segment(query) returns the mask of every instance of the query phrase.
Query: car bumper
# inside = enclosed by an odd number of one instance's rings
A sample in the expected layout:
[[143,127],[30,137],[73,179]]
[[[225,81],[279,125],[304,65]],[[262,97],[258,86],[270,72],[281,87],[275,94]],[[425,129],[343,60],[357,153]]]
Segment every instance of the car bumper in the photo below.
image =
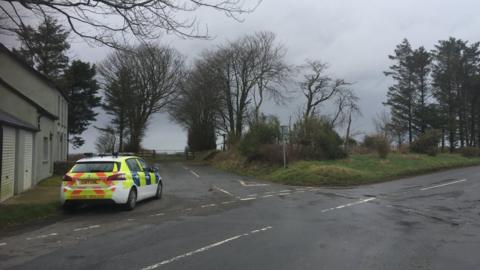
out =
[[76,187],[66,186],[62,185],[61,192],[60,201],[63,205],[66,201],[77,202],[86,202],[105,201],[109,201],[113,202],[117,204],[123,204],[127,202],[129,193],[129,189],[126,189],[120,185],[114,185],[106,187]]

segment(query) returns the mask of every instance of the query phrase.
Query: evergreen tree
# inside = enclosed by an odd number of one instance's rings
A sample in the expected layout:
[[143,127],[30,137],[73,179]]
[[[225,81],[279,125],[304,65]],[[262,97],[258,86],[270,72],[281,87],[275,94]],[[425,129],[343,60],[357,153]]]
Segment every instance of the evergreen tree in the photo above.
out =
[[17,31],[17,35],[21,43],[21,47],[18,49],[12,50],[27,63],[53,81],[58,83],[61,79],[63,72],[68,65],[69,59],[66,54],[70,46],[69,42],[67,40],[69,32],[65,31],[62,25],[59,24],[56,19],[47,16],[43,22],[36,28],[32,28],[31,26],[24,26]]
[[110,78],[106,76],[106,86],[104,92],[104,101],[102,106],[106,113],[112,116],[111,125],[118,135],[119,137],[118,147],[120,152],[125,151],[124,145],[125,141],[125,136],[127,135],[128,121],[127,112],[133,99],[134,87],[134,81],[132,76],[126,68],[125,69],[121,69],[117,72],[115,77]]
[[[462,83],[463,79],[462,69],[463,55],[466,45],[464,41],[453,38],[447,40],[439,41],[439,44],[435,46],[434,54],[435,62],[433,66],[434,94],[439,104],[439,107],[446,123],[445,127],[449,142],[450,152],[456,148],[458,140],[459,120],[462,121],[458,117],[463,98],[462,90],[463,86]],[[464,135],[460,134],[460,137]]]
[[100,105],[101,99],[98,95],[99,86],[95,78],[96,72],[95,66],[79,60],[74,60],[70,66],[65,70],[62,83],[63,88],[69,99],[68,128],[71,142],[74,147],[78,147],[83,145],[84,141],[80,136],[96,118],[97,114],[94,109]]
[[392,86],[389,87],[385,104],[391,107],[391,115],[393,124],[398,127],[404,127],[408,133],[408,137],[410,144],[413,140],[414,124],[414,113],[416,97],[415,86],[415,79],[413,73],[413,68],[412,59],[413,51],[408,40],[404,39],[401,44],[397,45],[394,55],[389,55],[389,59],[390,59],[396,62],[391,66],[389,71],[384,72],[385,75],[392,77],[395,82]]
[[429,123],[428,112],[428,101],[431,95],[430,83],[431,63],[432,58],[430,53],[422,46],[412,52],[411,59],[413,81],[413,85],[415,90],[414,119],[415,124],[417,131],[423,134],[427,129],[431,127],[431,123]]

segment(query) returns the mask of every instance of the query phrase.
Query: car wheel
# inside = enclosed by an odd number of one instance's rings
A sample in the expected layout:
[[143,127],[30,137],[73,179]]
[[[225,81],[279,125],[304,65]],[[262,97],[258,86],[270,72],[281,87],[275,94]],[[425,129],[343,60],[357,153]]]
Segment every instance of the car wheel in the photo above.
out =
[[162,198],[163,188],[163,186],[160,182],[157,186],[157,188],[156,193],[154,198],[158,200]]
[[129,193],[128,199],[126,204],[124,206],[126,210],[133,210],[135,208],[137,200],[137,194],[136,190],[132,188]]

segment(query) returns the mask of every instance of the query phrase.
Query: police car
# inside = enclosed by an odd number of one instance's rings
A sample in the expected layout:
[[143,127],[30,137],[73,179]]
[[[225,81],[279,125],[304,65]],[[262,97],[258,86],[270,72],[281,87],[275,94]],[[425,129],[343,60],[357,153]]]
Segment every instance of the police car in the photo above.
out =
[[149,198],[161,199],[162,195],[163,187],[162,179],[159,174],[157,169],[151,166],[141,158],[134,156],[125,156],[114,155],[110,156],[92,156],[78,160],[68,173],[64,175],[61,188],[61,201],[62,205],[65,210],[71,210],[79,204],[104,201],[123,205],[127,210],[131,210],[135,208],[137,202]]

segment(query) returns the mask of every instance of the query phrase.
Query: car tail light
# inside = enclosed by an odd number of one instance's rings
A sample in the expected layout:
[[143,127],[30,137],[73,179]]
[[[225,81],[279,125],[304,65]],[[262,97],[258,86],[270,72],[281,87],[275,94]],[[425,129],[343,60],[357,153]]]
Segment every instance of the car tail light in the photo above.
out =
[[107,180],[112,181],[121,181],[126,180],[126,177],[124,173],[116,173],[107,177]]
[[63,181],[73,181],[73,178],[70,176],[66,174],[66,175],[63,176]]

